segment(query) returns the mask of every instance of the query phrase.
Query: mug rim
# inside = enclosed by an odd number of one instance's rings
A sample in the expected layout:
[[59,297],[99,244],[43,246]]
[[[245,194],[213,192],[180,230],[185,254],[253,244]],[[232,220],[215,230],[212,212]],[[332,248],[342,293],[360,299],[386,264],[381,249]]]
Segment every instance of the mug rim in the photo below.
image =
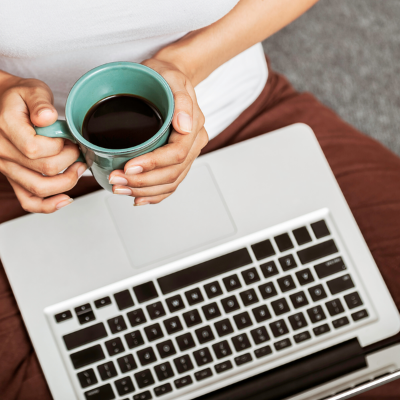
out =
[[[172,91],[165,79],[157,72],[151,68],[138,63],[123,61],[113,62],[100,65],[88,71],[77,80],[71,89],[68,95],[65,108],[65,118],[70,131],[74,137],[78,142],[94,151],[111,155],[124,155],[122,154],[138,151],[143,151],[154,144],[156,142],[165,134],[171,124],[174,112],[174,99]],[[110,149],[101,147],[93,144],[84,138],[77,130],[72,122],[70,124],[69,120],[73,120],[71,107],[74,97],[81,86],[96,73],[109,69],[115,68],[117,66],[124,66],[136,70],[140,70],[156,78],[166,91],[167,96],[172,106],[168,108],[168,113],[162,126],[156,134],[146,141],[138,145],[129,148],[117,149]]]

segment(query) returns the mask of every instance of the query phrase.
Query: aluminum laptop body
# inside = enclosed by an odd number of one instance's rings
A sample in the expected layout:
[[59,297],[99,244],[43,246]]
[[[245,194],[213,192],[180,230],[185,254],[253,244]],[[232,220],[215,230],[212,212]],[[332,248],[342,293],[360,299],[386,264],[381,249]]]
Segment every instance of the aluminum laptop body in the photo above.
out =
[[0,255],[49,386],[55,400],[168,399],[297,399],[343,399],[400,376],[399,314],[313,133],[307,125],[297,124],[200,157],[176,193],[159,205],[132,208],[133,199],[100,191],[78,199],[69,207],[50,215],[29,215],[0,225]]

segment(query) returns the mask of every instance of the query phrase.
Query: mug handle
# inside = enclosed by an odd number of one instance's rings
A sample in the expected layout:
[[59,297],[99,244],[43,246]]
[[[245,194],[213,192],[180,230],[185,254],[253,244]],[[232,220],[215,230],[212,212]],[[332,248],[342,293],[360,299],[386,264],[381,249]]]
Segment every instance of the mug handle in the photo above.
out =
[[[37,134],[43,136],[53,138],[58,138],[58,137],[70,140],[74,143],[77,144],[76,140],[71,133],[68,126],[66,121],[61,120],[57,120],[56,122],[49,126],[45,127],[34,127]],[[81,150],[80,149],[80,154],[76,162],[86,162]]]

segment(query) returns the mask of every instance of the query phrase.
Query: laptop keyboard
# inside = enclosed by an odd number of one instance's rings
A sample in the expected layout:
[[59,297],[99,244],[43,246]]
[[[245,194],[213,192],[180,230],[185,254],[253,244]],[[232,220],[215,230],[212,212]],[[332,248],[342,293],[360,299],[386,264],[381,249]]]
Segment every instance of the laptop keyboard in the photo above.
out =
[[257,367],[285,354],[309,347],[311,354],[313,344],[356,328],[372,318],[371,309],[354,270],[349,264],[328,216],[323,219],[309,222],[255,242],[245,242],[235,250],[195,265],[189,265],[168,274],[157,275],[157,269],[153,271],[154,279],[137,284],[140,277],[132,277],[118,284],[121,290],[116,291],[106,287],[56,306],[60,311],[49,316],[52,328],[79,399],[103,400],[122,399],[144,400],[162,397],[171,400],[214,382]]

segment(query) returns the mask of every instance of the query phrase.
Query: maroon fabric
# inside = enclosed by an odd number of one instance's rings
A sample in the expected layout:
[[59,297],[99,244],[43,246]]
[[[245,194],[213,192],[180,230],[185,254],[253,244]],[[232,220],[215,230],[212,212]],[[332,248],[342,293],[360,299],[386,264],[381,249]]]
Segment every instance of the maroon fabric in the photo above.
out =
[[[332,111],[317,101],[310,93],[297,93],[284,77],[270,70],[268,82],[260,97],[230,126],[206,146],[204,153],[298,122],[304,122],[313,129],[362,232],[399,309],[400,307],[400,159],[380,144],[364,135],[343,121]],[[51,396],[40,368],[3,269],[0,264],[0,398],[4,400],[50,400]],[[0,222],[12,219],[24,214],[9,185],[4,177],[0,175]],[[356,400],[398,400],[400,396],[400,380],[358,396]],[[71,192],[72,198],[99,189],[93,178],[82,178],[78,184]]]

